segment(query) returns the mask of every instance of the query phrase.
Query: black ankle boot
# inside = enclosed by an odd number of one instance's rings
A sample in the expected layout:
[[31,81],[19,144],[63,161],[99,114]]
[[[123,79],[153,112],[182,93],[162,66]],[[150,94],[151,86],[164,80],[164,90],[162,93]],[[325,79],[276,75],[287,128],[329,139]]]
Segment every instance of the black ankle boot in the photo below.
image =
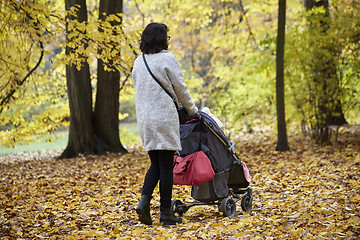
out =
[[150,214],[150,203],[151,197],[150,197],[146,195],[142,195],[139,203],[137,207],[136,208],[136,213],[138,214],[139,218],[140,221],[144,224],[148,225],[152,225],[152,222]]
[[176,225],[178,223],[182,223],[182,219],[175,216],[174,215],[171,211],[170,208],[161,208],[160,211],[160,223],[163,223],[164,226],[169,225]]

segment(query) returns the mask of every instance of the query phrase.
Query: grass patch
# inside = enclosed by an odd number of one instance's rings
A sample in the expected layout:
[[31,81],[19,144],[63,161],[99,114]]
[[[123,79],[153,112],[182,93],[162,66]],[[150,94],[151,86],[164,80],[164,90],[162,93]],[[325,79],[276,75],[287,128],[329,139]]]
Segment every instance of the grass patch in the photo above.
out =
[[[13,148],[9,148],[2,146],[0,146],[0,154],[10,154],[22,152],[27,152],[48,151],[60,151],[65,149],[68,141],[68,131],[61,131],[63,132],[58,132],[41,138],[37,141],[36,141],[29,143],[23,143],[15,145]],[[52,141],[48,141],[49,138],[52,138]]]
[[140,137],[137,125],[137,122],[127,122],[125,123],[120,123],[119,128],[120,126],[120,140],[122,144],[123,144],[125,148],[129,146],[132,146],[137,145],[141,143]]
[[125,129],[130,133],[136,136],[139,136],[139,130],[138,132],[137,122],[126,122],[122,123],[122,121],[119,126],[120,129]]
[[[11,148],[0,146],[0,155],[5,154],[11,154],[23,152],[54,151],[61,151],[65,149],[67,145],[68,141],[68,131],[60,131],[62,132],[57,132],[41,138],[37,141],[29,143],[24,143],[18,144]],[[120,123],[119,127],[120,129],[120,137],[121,143],[127,146],[131,146],[140,143],[140,139],[136,121],[129,123]],[[53,141],[47,141],[50,137]]]

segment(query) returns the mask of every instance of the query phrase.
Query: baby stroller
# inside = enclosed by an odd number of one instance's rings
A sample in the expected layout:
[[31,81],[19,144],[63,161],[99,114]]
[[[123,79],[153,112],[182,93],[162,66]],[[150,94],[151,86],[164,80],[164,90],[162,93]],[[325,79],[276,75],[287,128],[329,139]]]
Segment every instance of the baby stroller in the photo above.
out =
[[231,217],[235,216],[236,210],[236,202],[241,201],[241,207],[243,211],[250,212],[252,208],[252,190],[248,183],[251,181],[250,172],[235,152],[235,144],[227,139],[225,135],[214,119],[206,113],[199,111],[200,119],[194,119],[180,126],[180,131],[182,150],[178,154],[183,157],[198,151],[203,151],[210,160],[215,176],[210,181],[196,185],[191,187],[191,197],[197,201],[188,205],[176,199],[172,201],[171,208],[173,212],[181,216],[191,207],[201,205],[217,205],[224,216]]

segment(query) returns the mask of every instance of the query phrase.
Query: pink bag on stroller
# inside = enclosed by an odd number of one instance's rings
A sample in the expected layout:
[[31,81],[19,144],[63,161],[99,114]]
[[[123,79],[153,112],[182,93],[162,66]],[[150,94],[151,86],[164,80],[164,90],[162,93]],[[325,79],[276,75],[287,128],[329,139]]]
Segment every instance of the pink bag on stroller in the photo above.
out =
[[200,184],[209,181],[213,178],[215,174],[209,159],[205,154],[205,153],[201,151],[196,152],[188,155],[184,157],[177,156],[176,154],[174,158],[173,179],[173,183],[176,185],[188,185],[192,186]]

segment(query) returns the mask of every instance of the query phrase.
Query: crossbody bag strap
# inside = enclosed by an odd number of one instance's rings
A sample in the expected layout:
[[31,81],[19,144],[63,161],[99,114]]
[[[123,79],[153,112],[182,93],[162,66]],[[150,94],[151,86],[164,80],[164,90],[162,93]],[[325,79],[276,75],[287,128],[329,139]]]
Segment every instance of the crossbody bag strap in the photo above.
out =
[[161,83],[155,76],[151,71],[149,67],[145,58],[145,54],[142,54],[145,65],[147,69],[152,77],[164,90],[172,99],[175,105],[177,110],[179,110],[179,108],[176,102],[176,100],[171,94]]

